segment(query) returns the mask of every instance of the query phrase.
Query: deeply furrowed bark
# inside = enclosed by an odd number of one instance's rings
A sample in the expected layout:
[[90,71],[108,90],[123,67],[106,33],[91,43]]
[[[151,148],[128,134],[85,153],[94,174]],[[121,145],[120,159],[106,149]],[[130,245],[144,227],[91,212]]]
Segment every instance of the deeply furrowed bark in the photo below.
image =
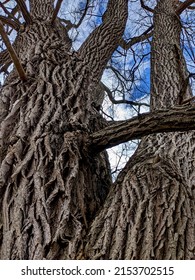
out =
[[[0,182],[0,206],[2,210],[0,217],[0,259],[72,259],[76,257],[77,248],[82,242],[82,237],[90,222],[104,200],[110,186],[111,181],[107,157],[105,153],[94,156],[87,151],[83,145],[86,136],[104,126],[102,118],[93,106],[93,93],[98,84],[105,65],[115,49],[124,30],[127,16],[127,0],[109,1],[110,17],[105,17],[103,23],[90,35],[85,44],[77,53],[71,51],[71,42],[65,29],[60,23],[58,19],[51,25],[50,21],[53,7],[53,1],[40,1],[33,0],[31,4],[31,14],[33,22],[25,27],[25,30],[18,35],[15,42],[17,55],[18,55],[27,75],[27,81],[23,83],[19,79],[15,70],[9,75],[1,91],[0,108],[0,118],[1,128],[0,141],[1,147],[0,161],[1,165]],[[111,17],[115,19],[113,23]],[[114,33],[110,32],[114,29]]]
[[[195,135],[194,131],[182,133],[168,133],[146,136],[141,142],[136,152],[119,176],[117,181],[110,191],[103,208],[92,224],[87,239],[87,244],[85,248],[85,258],[98,259],[195,259],[195,194],[194,190],[195,174],[194,166],[195,152]],[[181,103],[185,99],[191,97],[191,91],[189,85],[186,67],[180,45],[180,37],[181,27],[180,20],[175,13],[177,1],[160,0],[155,8],[154,21],[154,32],[152,45],[151,82],[151,110],[165,109]]]

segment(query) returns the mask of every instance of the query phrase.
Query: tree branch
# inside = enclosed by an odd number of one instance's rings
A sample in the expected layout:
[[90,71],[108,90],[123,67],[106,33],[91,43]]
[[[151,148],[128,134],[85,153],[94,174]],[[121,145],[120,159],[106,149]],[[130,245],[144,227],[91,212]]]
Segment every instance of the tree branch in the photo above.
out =
[[3,16],[0,15],[0,18],[1,22],[8,25],[17,31],[20,29],[20,25],[15,21],[14,21],[7,17]]
[[126,42],[122,37],[120,44],[121,47],[125,50],[126,50],[130,49],[133,45],[137,43],[142,42],[147,39],[148,39],[153,35],[153,31],[150,31],[153,29],[153,25],[151,25],[147,30],[140,35],[132,38],[129,42]]
[[53,23],[57,17],[59,11],[62,3],[64,1],[62,0],[58,0],[55,8],[53,14],[51,21],[51,23]]
[[0,22],[0,35],[1,35],[4,42],[6,46],[12,60],[22,81],[25,81],[26,79],[26,75],[22,66],[15,51],[12,46],[6,33],[5,33],[3,25],[1,21]]
[[14,17],[13,11],[16,9],[14,8],[12,12],[9,12],[6,8],[1,2],[0,5],[0,6],[11,21],[12,18],[14,22],[19,26],[20,26],[20,23],[18,19]]
[[100,85],[102,88],[107,94],[110,100],[113,104],[126,104],[134,106],[145,106],[150,107],[150,105],[146,103],[142,103],[128,100],[123,99],[119,100],[115,100],[113,96],[111,91],[110,90],[106,85],[101,82]]
[[180,131],[187,131],[195,129],[195,105],[189,107],[189,104],[186,108],[186,106],[176,107],[169,110],[165,110],[152,112],[143,114],[126,121],[120,121],[105,128],[97,132],[93,133],[89,140],[89,146],[97,152],[101,152],[105,149],[113,147],[120,144],[131,140],[138,139],[144,136],[155,133],[169,132]]
[[86,3],[84,11],[78,23],[77,24],[73,24],[74,29],[75,28],[78,28],[81,24],[83,20],[86,15],[87,11],[89,7],[89,4],[90,0],[87,0]]
[[104,69],[111,56],[118,46],[121,38],[124,32],[125,27],[128,15],[128,0],[109,0],[107,6],[106,10],[102,17],[102,23],[96,28],[93,31],[84,42],[81,46],[77,53],[79,58],[84,61],[84,64],[87,65],[90,70],[89,76],[91,80],[99,82],[102,75]]
[[140,0],[141,6],[142,8],[152,13],[154,13],[154,9],[150,8],[149,6],[145,5],[144,0]]
[[187,8],[192,4],[195,3],[195,0],[186,0],[186,1],[180,4],[176,11],[177,14],[179,15]]
[[24,0],[15,0],[19,7],[21,11],[25,21],[27,24],[30,24],[32,21],[30,14],[28,11],[25,3]]
[[[66,24],[67,24],[66,28],[68,31],[72,28],[78,28],[81,24],[83,21],[83,20],[85,17],[89,7],[89,4],[90,0],[87,0],[84,11],[78,23],[74,24],[69,20],[63,19],[60,20],[65,23]],[[58,0],[60,1],[62,0]]]

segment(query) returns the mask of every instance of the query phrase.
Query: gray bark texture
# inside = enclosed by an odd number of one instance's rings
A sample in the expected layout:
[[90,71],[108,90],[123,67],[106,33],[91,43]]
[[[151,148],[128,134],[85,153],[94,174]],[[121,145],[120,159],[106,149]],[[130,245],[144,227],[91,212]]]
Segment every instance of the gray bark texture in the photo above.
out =
[[[175,123],[173,107],[181,105],[183,101],[192,97],[190,87],[186,82],[188,75],[180,44],[181,22],[175,12],[177,6],[173,0],[160,0],[154,10],[154,30],[151,53],[151,117],[141,120],[132,120],[133,125],[144,130],[137,137],[143,137],[137,150],[119,175],[117,181],[112,185],[109,164],[105,148],[109,147],[109,139],[104,137],[106,132],[115,139],[114,146],[129,139],[125,133],[121,135],[117,127],[121,126],[121,130],[134,129],[120,123],[110,126],[98,112],[102,97],[98,96],[98,88],[102,74],[112,54],[120,43],[126,24],[128,13],[128,0],[109,0],[106,11],[102,18],[102,22],[88,37],[77,52],[72,51],[72,43],[65,28],[57,17],[53,22],[54,0],[32,0],[28,14],[18,1],[27,23],[19,30],[13,46],[27,77],[26,81],[21,81],[16,68],[10,73],[1,89],[0,100],[0,259],[179,259],[195,259],[195,195],[194,191],[195,173],[194,169],[195,147],[195,138],[194,131],[157,133],[158,132],[179,130],[178,126],[166,129],[162,121],[161,131],[157,128],[158,119],[170,115]],[[157,134],[150,134],[143,129],[144,123],[151,125],[152,116],[154,120],[151,130]],[[2,55],[5,59],[3,66],[9,64],[9,55],[5,50]],[[191,110],[185,109],[186,119]],[[158,115],[155,123],[155,113],[159,110]],[[193,125],[193,118],[188,121]]]

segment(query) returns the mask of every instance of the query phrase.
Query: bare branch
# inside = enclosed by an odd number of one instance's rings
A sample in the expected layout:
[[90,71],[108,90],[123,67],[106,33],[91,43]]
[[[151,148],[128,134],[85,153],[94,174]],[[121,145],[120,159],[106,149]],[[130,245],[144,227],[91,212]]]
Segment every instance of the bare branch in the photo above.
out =
[[149,107],[151,106],[146,103],[143,103],[132,101],[127,100],[123,99],[119,100],[115,100],[113,96],[111,91],[110,90],[106,85],[101,82],[100,85],[102,88],[107,94],[110,100],[113,104],[126,104],[134,106],[145,106]]
[[24,0],[15,0],[19,7],[21,11],[25,21],[27,24],[30,24],[32,21],[30,14],[28,11],[25,3]]
[[181,3],[178,8],[177,7],[176,13],[179,15],[192,4],[195,3],[195,0],[186,0],[186,1]]
[[89,4],[90,0],[87,0],[86,3],[86,5],[83,13],[78,23],[77,24],[73,24],[74,29],[75,28],[78,28],[81,24],[83,20],[86,15],[87,11],[89,7]]
[[7,24],[8,25],[14,29],[18,31],[20,29],[20,25],[15,21],[14,21],[7,17],[3,16],[0,15],[0,20],[1,20],[3,24]]
[[15,51],[12,46],[6,33],[5,33],[3,25],[1,21],[0,22],[0,33],[5,44],[9,52],[11,58],[15,66],[22,81],[25,81],[26,79],[26,75],[22,66]]
[[141,6],[143,8],[148,11],[152,13],[154,13],[154,9],[150,8],[149,6],[145,5],[144,0],[140,0]]
[[137,43],[142,42],[147,39],[148,39],[153,35],[153,31],[150,31],[153,29],[153,25],[151,25],[147,30],[140,35],[132,38],[129,42],[127,42],[123,39],[121,39],[120,46],[125,50],[126,50],[130,49],[133,45]]
[[62,0],[58,0],[55,8],[53,14],[51,21],[51,23],[53,23],[57,17],[59,11],[62,3],[64,1]]
[[195,129],[195,105],[191,106],[192,107],[186,106],[176,107],[169,110],[156,111],[151,113],[145,113],[126,121],[120,121],[92,134],[89,145],[93,148],[95,147],[95,151],[99,152],[105,149],[113,147],[117,145],[131,140],[138,139],[144,136],[155,133],[169,132],[180,131],[187,131]]
[[89,2],[91,1],[87,0],[85,8],[83,13],[78,23],[74,24],[69,20],[63,19],[60,20],[65,23],[66,24],[67,24],[66,28],[68,31],[72,28],[77,28],[82,24],[83,20],[85,17],[89,7]]
[[[15,18],[13,13],[12,12],[14,11],[10,12],[8,11],[4,5],[0,2],[0,6],[8,17],[10,18],[8,19],[13,19],[14,22],[19,26],[20,26],[20,23],[17,18]],[[15,8],[14,9],[15,11]]]

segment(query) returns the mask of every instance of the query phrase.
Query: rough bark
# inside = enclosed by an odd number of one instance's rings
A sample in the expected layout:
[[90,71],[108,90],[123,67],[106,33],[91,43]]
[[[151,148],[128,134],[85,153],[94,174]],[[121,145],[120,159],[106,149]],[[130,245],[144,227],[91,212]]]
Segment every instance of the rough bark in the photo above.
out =
[[53,10],[53,1],[45,0],[32,0],[30,7],[30,14],[32,21],[24,26],[24,30],[20,31],[15,41],[15,50],[26,73],[27,81],[22,82],[14,69],[1,89],[0,106],[0,121],[1,125],[0,144],[1,153],[0,158],[1,169],[0,180],[0,259],[74,259],[78,246],[81,245],[83,236],[91,220],[104,200],[110,186],[111,181],[106,152],[94,156],[84,149],[83,143],[88,135],[104,126],[101,116],[93,105],[93,96],[107,62],[116,48],[124,31],[127,15],[127,0],[118,1],[110,0],[103,22],[99,27],[95,29],[78,52],[71,52],[71,43],[66,30],[57,18],[51,25]]
[[[195,133],[191,132],[185,132],[164,133],[148,136],[143,138],[136,152],[119,176],[116,182],[110,191],[103,208],[92,224],[87,239],[87,243],[84,253],[84,258],[101,259],[195,259],[195,195],[194,191],[195,173],[194,167],[195,149]],[[152,53],[151,70],[151,109],[155,114],[155,110],[164,109],[181,104],[184,99],[191,97],[191,91],[188,82],[188,76],[185,63],[180,45],[180,39],[181,25],[180,20],[176,12],[178,1],[160,0],[155,8],[154,13],[154,29],[151,53]]]

